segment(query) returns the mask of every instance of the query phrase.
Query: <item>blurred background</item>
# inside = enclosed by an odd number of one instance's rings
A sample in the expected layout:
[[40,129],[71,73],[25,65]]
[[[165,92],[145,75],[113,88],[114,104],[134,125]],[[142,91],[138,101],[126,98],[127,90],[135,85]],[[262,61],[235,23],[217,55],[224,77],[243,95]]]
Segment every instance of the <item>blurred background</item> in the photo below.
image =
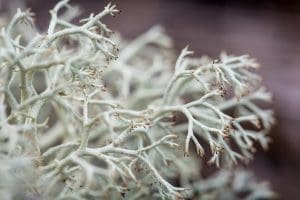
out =
[[[253,170],[255,175],[270,182],[274,190],[279,193],[281,199],[300,200],[300,1],[294,0],[200,0],[119,0],[114,2],[123,13],[116,18],[107,18],[106,21],[112,29],[121,32],[125,38],[134,38],[154,25],[161,24],[166,28],[166,32],[173,38],[175,46],[178,51],[189,43],[191,49],[199,56],[205,54],[217,58],[221,50],[225,50],[229,53],[236,54],[248,54],[258,60],[262,67],[259,73],[264,77],[264,82],[274,95],[274,106],[276,114],[277,123],[271,131],[273,141],[268,152],[258,151],[255,160],[251,162],[249,167]],[[36,23],[42,29],[48,26],[49,15],[48,11],[58,1],[52,0],[27,0],[21,1],[9,0],[15,12],[17,4],[22,2],[36,13],[37,17]],[[99,12],[108,1],[100,0],[72,0],[84,9],[85,17],[89,12]],[[8,12],[7,0],[0,0],[0,12]]]

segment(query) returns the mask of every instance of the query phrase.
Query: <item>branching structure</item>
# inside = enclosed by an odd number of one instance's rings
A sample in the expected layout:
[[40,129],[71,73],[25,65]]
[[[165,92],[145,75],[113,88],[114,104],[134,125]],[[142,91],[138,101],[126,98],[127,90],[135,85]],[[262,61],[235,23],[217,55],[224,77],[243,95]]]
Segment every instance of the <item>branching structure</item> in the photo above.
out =
[[[19,10],[8,25],[1,29],[0,41],[1,111],[0,147],[1,173],[9,171],[7,179],[12,184],[18,175],[22,181],[17,181],[22,189],[18,194],[11,193],[8,187],[1,187],[0,191],[4,199],[14,199],[18,195],[46,199],[156,199],[197,198],[235,198],[235,190],[229,187],[231,176],[227,174],[233,173],[237,181],[246,177],[243,172],[233,172],[229,169],[240,161],[250,161],[255,150],[254,142],[260,143],[263,148],[267,148],[269,141],[267,134],[274,120],[272,111],[260,107],[262,103],[271,101],[271,95],[260,84],[260,78],[254,71],[259,67],[255,61],[247,56],[235,56],[222,53],[218,60],[213,60],[207,57],[193,58],[188,48],[184,48],[174,64],[171,40],[163,32],[162,27],[154,27],[136,39],[128,43],[119,37],[112,35],[112,31],[100,21],[107,15],[113,16],[119,12],[114,5],[108,4],[103,11],[80,21],[79,26],[70,22],[75,18],[73,7],[65,0],[60,2],[50,11],[51,17],[49,27],[46,33],[23,38],[19,23],[32,24],[32,12]],[[201,179],[201,157],[194,154],[193,149],[202,156],[211,157],[208,162],[229,170],[216,176],[224,180],[218,184],[211,184],[215,177],[210,181]],[[272,198],[273,194],[266,185],[256,187],[254,182],[250,181],[239,188],[239,192],[246,188],[250,189],[247,198]],[[219,194],[221,186],[230,196],[223,197]],[[20,160],[20,165],[15,164],[15,160]],[[65,13],[58,15],[62,9]]]

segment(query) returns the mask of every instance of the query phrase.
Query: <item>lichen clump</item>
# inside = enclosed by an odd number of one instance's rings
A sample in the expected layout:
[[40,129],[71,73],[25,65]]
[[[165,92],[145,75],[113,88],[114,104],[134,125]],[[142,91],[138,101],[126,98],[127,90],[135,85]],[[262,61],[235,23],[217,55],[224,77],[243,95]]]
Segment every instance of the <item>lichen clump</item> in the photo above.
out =
[[[266,183],[256,183],[248,173],[240,170],[236,171],[231,167],[241,162],[248,162],[253,156],[256,141],[264,148],[268,147],[269,139],[267,134],[274,120],[272,111],[260,106],[271,101],[271,94],[261,85],[260,78],[254,71],[259,67],[255,60],[246,55],[236,56],[223,53],[215,60],[205,56],[197,58],[192,56],[192,52],[186,46],[176,60],[174,56],[171,39],[166,35],[161,27],[154,27],[134,40],[128,42],[113,32],[102,22],[102,18],[108,15],[114,16],[119,13],[115,6],[109,3],[101,13],[91,15],[76,24],[71,23],[78,12],[65,0],[60,2],[50,11],[51,18],[47,32],[41,34],[33,24],[33,12],[19,10],[8,24],[1,29],[0,40],[0,174],[0,195],[2,199],[174,199],[182,198],[197,199],[231,199],[240,198],[239,194],[248,199],[269,198],[275,197]],[[216,174],[204,179],[201,174],[202,168],[207,162],[221,168]],[[28,27],[34,34],[28,34]]]

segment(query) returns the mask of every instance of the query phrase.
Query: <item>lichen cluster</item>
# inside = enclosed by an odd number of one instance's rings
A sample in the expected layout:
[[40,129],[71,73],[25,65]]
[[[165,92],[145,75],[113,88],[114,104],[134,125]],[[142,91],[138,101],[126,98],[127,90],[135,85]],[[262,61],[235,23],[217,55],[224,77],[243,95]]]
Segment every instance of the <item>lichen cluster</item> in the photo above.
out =
[[[236,56],[222,53],[217,60],[204,56],[196,58],[187,47],[183,49],[177,59],[174,55],[171,40],[159,26],[154,27],[134,40],[128,42],[112,32],[101,20],[106,15],[116,16],[119,12],[111,3],[99,14],[93,14],[76,24],[71,23],[76,16],[73,7],[65,0],[60,2],[50,11],[51,19],[46,33],[35,33],[30,36],[26,30],[37,30],[33,23],[33,15],[29,10],[23,11],[19,10],[9,23],[1,29],[0,40],[0,174],[0,196],[4,199],[172,199],[180,198],[201,199],[236,199],[242,196],[246,199],[271,198],[275,196],[265,183],[256,183],[245,171],[235,171],[233,167],[240,162],[248,162],[253,156],[256,141],[264,148],[268,147],[269,139],[267,134],[274,120],[272,111],[265,108],[265,103],[271,102],[271,94],[261,85],[260,78],[254,71],[259,67],[255,60],[246,55]],[[207,162],[222,168],[216,174],[204,179],[200,173]]]

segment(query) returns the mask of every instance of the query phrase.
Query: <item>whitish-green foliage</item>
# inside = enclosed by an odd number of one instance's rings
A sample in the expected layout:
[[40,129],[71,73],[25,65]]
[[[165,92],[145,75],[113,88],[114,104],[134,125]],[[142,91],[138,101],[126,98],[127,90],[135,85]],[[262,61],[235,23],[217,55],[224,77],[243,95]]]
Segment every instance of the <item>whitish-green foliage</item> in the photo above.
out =
[[[35,31],[32,12],[19,10],[9,23],[1,29],[0,42],[0,125],[0,195],[2,199],[162,199],[188,198],[193,199],[228,199],[241,198],[240,193],[246,199],[270,198],[274,195],[265,184],[257,184],[243,171],[234,171],[231,167],[241,161],[246,162],[252,158],[255,150],[254,143],[259,142],[263,148],[267,148],[269,141],[267,134],[273,121],[273,112],[257,106],[271,101],[271,96],[260,84],[260,78],[254,71],[259,66],[254,60],[245,55],[235,56],[222,53],[217,61],[207,57],[193,58],[188,48],[184,48],[176,60],[173,55],[171,40],[165,35],[160,27],[154,27],[136,39],[128,43],[118,36],[111,36],[113,32],[101,22],[103,17],[107,15],[113,16],[119,12],[114,5],[108,4],[103,11],[81,20],[79,25],[71,23],[77,13],[66,0],[60,2],[50,11],[51,19],[46,33],[27,34]],[[219,173],[207,179],[201,177],[202,166],[207,161],[221,168]]]

